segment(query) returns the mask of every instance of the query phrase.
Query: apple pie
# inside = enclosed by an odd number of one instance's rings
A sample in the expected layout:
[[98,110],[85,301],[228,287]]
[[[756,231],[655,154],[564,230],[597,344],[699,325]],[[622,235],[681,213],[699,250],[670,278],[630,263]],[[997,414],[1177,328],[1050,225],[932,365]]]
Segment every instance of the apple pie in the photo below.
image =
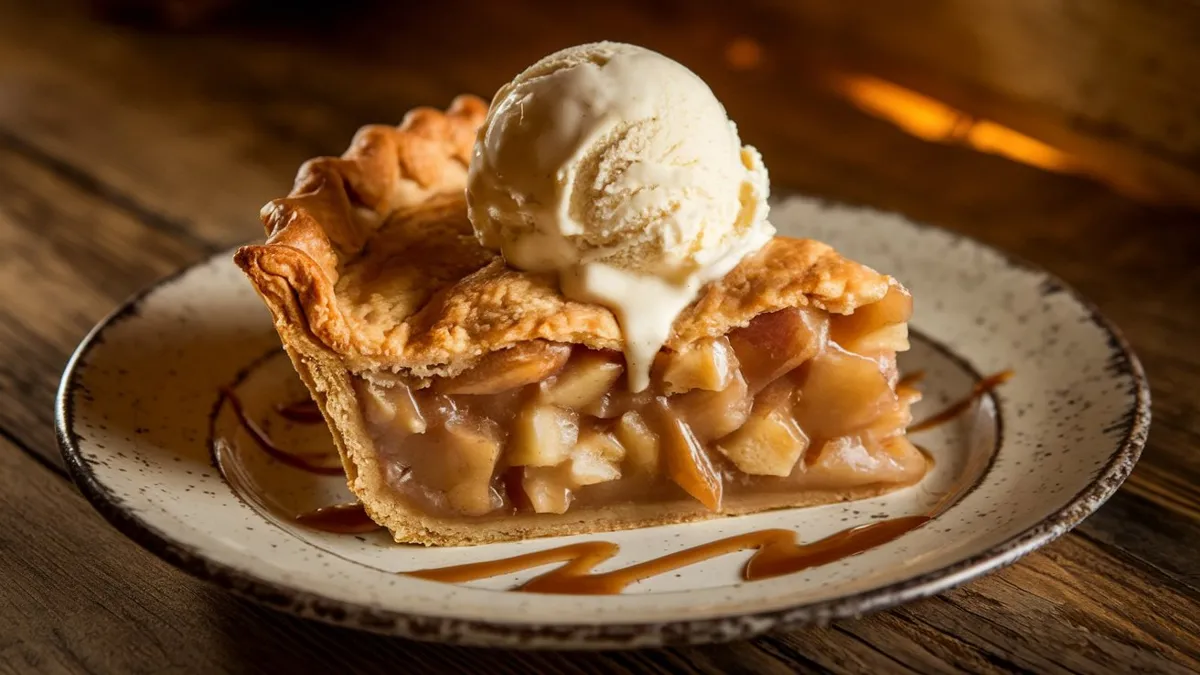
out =
[[235,257],[270,309],[282,343],[333,432],[350,487],[373,519],[390,530],[397,542],[460,545],[639,527],[867,497],[912,484],[925,475],[926,459],[904,436],[915,394],[897,386],[896,352],[906,349],[911,296],[896,280],[845,258],[818,241],[776,237],[701,292],[674,322],[670,337],[653,362],[650,387],[635,393],[626,382],[621,328],[609,308],[566,299],[553,274],[519,271],[477,242],[468,218],[464,189],[474,136],[488,109],[481,99],[460,96],[447,111],[415,109],[399,127],[365,126],[342,158],[317,158],[302,166],[291,194],[263,207],[267,243],[241,248]]

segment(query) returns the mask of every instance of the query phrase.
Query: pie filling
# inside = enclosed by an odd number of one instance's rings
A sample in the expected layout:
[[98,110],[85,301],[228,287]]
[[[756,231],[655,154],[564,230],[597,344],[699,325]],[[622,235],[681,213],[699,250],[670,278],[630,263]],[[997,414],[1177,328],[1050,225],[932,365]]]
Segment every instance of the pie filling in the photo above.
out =
[[654,362],[651,387],[638,393],[628,391],[622,354],[539,340],[525,342],[488,354],[460,375],[407,384],[394,377],[355,377],[364,419],[389,484],[416,510],[431,516],[481,518],[519,513],[555,514],[627,503],[669,503],[693,499],[715,513],[732,500],[764,494],[910,484],[924,476],[927,460],[904,436],[916,394],[902,387],[897,394],[896,352],[907,349],[907,321],[911,313],[911,296],[895,286],[884,299],[843,317],[812,308],[792,308],[761,315],[724,336],[702,339],[679,351],[662,350]]

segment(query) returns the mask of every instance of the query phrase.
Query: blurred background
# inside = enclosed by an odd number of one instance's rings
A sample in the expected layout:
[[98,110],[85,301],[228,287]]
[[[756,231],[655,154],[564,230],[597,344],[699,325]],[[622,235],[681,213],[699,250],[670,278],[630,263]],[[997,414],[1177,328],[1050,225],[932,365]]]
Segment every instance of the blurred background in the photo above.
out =
[[[532,2],[270,2],[266,0],[95,0],[79,7],[77,31],[90,16],[111,23],[109,46],[83,44],[74,57],[90,61],[96,75],[127,79],[129,96],[145,96],[147,88],[203,115],[222,105],[259,104],[258,121],[297,139],[319,144],[327,132],[343,140],[350,129],[339,126],[341,115],[357,115],[359,121],[394,119],[413,104],[441,105],[460,90],[486,96],[526,65],[555,49],[585,41],[612,39],[640,43],[679,59],[709,81],[751,141],[772,155],[837,127],[839,100],[923,140],[969,147],[1049,170],[1090,176],[1134,197],[1157,202],[1200,205],[1200,91],[1191,77],[1200,69],[1200,7],[1184,0],[1143,3],[1071,0],[918,0],[902,3],[825,0],[745,0],[737,3],[658,0],[596,3]],[[59,45],[75,45],[70,26],[51,36]],[[806,177],[788,172],[777,179],[801,187]],[[121,71],[122,57],[140,65],[139,70]],[[762,120],[791,119],[787,131]],[[174,80],[174,91],[163,91],[163,80]]]
[[[897,174],[922,169],[904,162],[915,142],[871,129],[886,123],[914,139],[987,153],[1054,172],[1086,176],[1140,201],[1200,207],[1200,90],[1193,82],[1200,65],[1200,6],[1185,0],[1139,3],[1110,0],[927,0],[851,3],[834,0],[743,0],[737,3],[659,0],[595,3],[515,2],[270,2],[266,0],[93,0],[89,3],[31,2],[1,27],[6,61],[25,60],[26,78],[56,68],[63,81],[40,80],[39,87],[62,86],[59,119],[39,120],[64,136],[105,131],[120,136],[138,129],[132,120],[95,118],[94,125],[74,125],[67,113],[104,115],[115,104],[156,118],[179,143],[218,143],[206,152],[230,151],[288,173],[297,157],[338,152],[357,125],[397,119],[412,105],[443,105],[459,91],[487,96],[519,70],[554,49],[585,41],[612,39],[640,43],[680,60],[708,80],[750,142],[764,151],[776,184],[822,192],[833,198],[898,207],[889,194],[862,194],[846,179],[834,190],[829,175],[853,174],[858,154],[888,159]],[[5,107],[34,106],[17,79],[4,89]],[[105,79],[106,106],[76,88]],[[55,47],[57,54],[31,58],[35,44]],[[929,160],[941,165],[953,151]]]
[[1118,494],[1067,538],[963,590],[871,619],[738,645],[689,652],[682,662],[763,672],[782,654],[846,671],[883,672],[901,658],[920,672],[959,670],[1101,672],[1133,658],[1172,660],[1196,654],[1195,633],[1171,617],[1193,616],[1200,519],[1200,357],[1192,346],[1200,326],[1200,4],[1194,0],[610,0],[606,2],[335,0],[0,0],[0,368],[0,552],[0,577],[15,579],[0,608],[0,671],[7,655],[18,672],[75,663],[79,672],[162,672],[163,660],[211,673],[244,662],[285,664],[278,671],[337,670],[350,658],[390,671],[417,653],[448,660],[472,653],[388,641],[276,616],[181,575],[110,530],[68,485],[52,429],[54,392],[63,366],[83,335],[124,298],[163,276],[261,235],[259,206],[286,193],[301,161],[342,152],[358,126],[397,122],[414,105],[446,106],[457,93],[491,94],[528,64],[559,48],[604,38],[639,43],[679,60],[705,78],[770,169],[773,190],[888,210],[964,233],[1046,267],[1080,290],[1121,327],[1141,358],[1153,385],[1154,428],[1139,465]]

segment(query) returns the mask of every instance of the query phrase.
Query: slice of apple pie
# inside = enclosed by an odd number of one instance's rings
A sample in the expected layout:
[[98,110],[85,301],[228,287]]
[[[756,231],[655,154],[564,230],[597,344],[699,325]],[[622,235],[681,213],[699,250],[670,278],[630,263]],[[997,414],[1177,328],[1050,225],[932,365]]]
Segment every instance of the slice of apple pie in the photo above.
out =
[[911,397],[897,394],[896,351],[906,349],[911,296],[896,280],[846,259],[817,241],[775,237],[707,286],[680,312],[648,370],[650,386],[634,391],[628,378],[625,339],[617,315],[603,305],[567,299],[554,273],[520,271],[475,239],[464,194],[473,143],[488,108],[479,98],[459,97],[447,112],[417,109],[398,127],[366,126],[343,157],[314,159],[302,167],[291,195],[263,207],[268,242],[242,248],[235,258],[270,308],[285,348],[332,429],[350,487],[371,515],[401,542],[459,545],[646,526],[866,497],[914,483],[926,473],[926,459],[905,437]]

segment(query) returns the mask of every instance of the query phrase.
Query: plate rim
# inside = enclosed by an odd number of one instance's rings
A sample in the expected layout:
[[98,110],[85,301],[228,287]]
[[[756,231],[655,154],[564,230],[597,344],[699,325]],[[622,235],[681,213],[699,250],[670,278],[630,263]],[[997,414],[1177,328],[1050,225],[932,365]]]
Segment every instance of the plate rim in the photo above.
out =
[[1052,291],[1068,293],[1106,335],[1114,357],[1110,367],[1133,380],[1133,404],[1123,416],[1124,435],[1096,477],[1058,509],[1012,537],[973,556],[907,580],[848,595],[778,609],[692,620],[598,624],[561,622],[544,624],[432,616],[339,600],[211,560],[202,551],[141,520],[96,477],[86,460],[73,426],[75,395],[80,390],[79,371],[92,350],[103,343],[105,332],[133,316],[151,294],[200,267],[229,258],[234,248],[221,250],[165,276],[128,297],[85,335],[68,360],[55,395],[55,435],[69,476],[89,503],[119,532],[173,566],[235,594],[285,612],[331,624],[419,640],[501,647],[610,649],[724,642],[749,638],[765,633],[853,618],[947,591],[979,576],[1001,568],[1070,531],[1112,496],[1132,471],[1145,444],[1151,420],[1151,390],[1142,365],[1121,331],[1094,303],[1053,273],[1024,259],[956,231],[917,221],[896,213],[804,196],[819,206],[901,219],[907,224],[988,250],[1009,265],[1038,275]]

